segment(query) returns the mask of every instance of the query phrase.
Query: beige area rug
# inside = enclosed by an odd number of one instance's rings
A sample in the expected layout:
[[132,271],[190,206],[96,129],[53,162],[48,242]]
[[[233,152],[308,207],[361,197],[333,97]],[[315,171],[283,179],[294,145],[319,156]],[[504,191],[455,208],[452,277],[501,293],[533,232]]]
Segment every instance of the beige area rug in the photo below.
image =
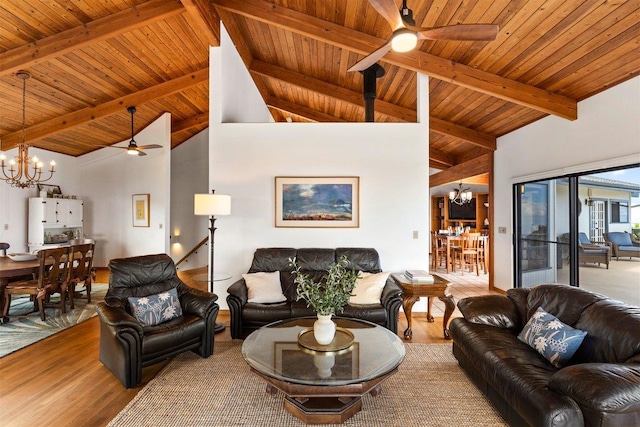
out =
[[[241,354],[241,342],[216,342],[214,355],[205,360],[190,352],[176,357],[110,422],[109,427],[130,426],[191,426],[253,426],[287,427],[306,425],[283,408],[283,394],[270,395],[265,392],[266,383],[250,371]],[[507,425],[462,370],[451,353],[451,344],[406,344],[406,356],[397,373],[382,383],[382,393],[376,397],[364,395],[362,410],[341,426],[403,426],[454,426],[458,427],[499,426]]]

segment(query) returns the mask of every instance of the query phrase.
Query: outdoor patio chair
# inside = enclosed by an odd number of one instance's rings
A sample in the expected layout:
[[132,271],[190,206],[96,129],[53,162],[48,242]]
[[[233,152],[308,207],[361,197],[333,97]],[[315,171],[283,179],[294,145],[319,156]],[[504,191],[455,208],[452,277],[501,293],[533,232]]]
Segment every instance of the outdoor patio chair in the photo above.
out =
[[604,233],[604,239],[612,248],[612,254],[618,261],[620,257],[636,257],[640,258],[640,243],[635,243],[632,241],[631,234],[624,232],[610,232],[608,233]]
[[609,269],[609,262],[611,258],[611,248],[606,245],[592,243],[586,234],[582,232],[578,233],[579,243],[579,263],[596,263],[599,265],[602,263],[606,264],[606,268]]

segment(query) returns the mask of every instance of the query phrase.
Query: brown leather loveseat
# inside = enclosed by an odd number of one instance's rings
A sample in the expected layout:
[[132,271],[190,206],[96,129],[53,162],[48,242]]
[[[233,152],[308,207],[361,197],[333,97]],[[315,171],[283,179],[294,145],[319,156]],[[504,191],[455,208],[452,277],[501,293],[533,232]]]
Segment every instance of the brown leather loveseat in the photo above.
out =
[[[464,317],[454,319],[449,326],[453,344],[453,353],[461,366],[512,426],[640,426],[640,309],[579,288],[554,284],[537,286],[531,289],[509,289],[506,295],[495,295],[467,298],[459,301],[458,306]],[[569,326],[586,333],[576,352],[567,362],[557,367],[526,343],[517,338],[539,307]],[[548,336],[534,343],[540,348],[557,346],[563,336],[555,335],[553,344]],[[550,322],[552,334],[559,324]]]
[[[308,248],[301,249],[289,248],[264,248],[256,250],[248,273],[269,272],[279,272],[281,289],[286,301],[275,303],[262,303],[248,302],[248,290],[244,278],[229,286],[227,300],[230,312],[230,330],[232,338],[243,338],[256,329],[275,321],[298,317],[315,316],[314,311],[306,306],[304,300],[296,301],[297,295],[293,272],[290,260],[295,258],[304,273],[308,274],[315,280],[320,280],[330,267],[345,255],[350,262],[348,268],[370,273],[378,273],[382,271],[378,252],[371,248],[338,248],[334,249]],[[392,331],[397,333],[398,314],[402,299],[402,291],[390,277],[386,282],[379,302],[374,304],[360,305],[347,305],[339,316],[363,319],[383,326]]]

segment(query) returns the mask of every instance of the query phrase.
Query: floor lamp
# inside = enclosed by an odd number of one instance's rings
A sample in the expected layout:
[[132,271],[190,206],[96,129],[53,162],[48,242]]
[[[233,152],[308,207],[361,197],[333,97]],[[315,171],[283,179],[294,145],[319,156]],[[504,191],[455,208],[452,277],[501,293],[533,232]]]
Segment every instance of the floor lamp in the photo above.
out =
[[[212,190],[211,194],[194,194],[194,214],[210,216],[210,228],[209,226],[210,235],[209,239],[210,253],[208,285],[208,291],[214,294],[214,238],[216,215],[230,215],[231,196],[227,195],[223,195],[215,194],[215,190]],[[216,323],[216,332],[224,329],[224,325]]]

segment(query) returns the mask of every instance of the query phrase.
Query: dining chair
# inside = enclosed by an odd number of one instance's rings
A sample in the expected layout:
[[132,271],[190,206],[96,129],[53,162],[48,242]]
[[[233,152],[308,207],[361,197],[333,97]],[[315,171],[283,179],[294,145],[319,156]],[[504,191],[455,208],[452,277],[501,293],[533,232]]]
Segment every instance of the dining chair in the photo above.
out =
[[[67,289],[71,309],[74,309],[74,299],[82,297],[82,292],[86,292],[87,303],[91,303],[91,287],[92,283],[95,278],[95,271],[93,268],[93,259],[95,248],[95,242],[89,239],[85,239],[80,241],[88,243],[80,243],[76,244],[77,241],[70,241],[70,258],[68,286]],[[82,290],[76,291],[76,287],[81,283],[85,286]]]
[[[39,260],[39,266],[37,279],[12,282],[8,283],[4,290],[5,304],[2,317],[6,318],[10,316],[9,312],[12,295],[28,295],[34,297],[34,312],[39,310],[42,321],[46,320],[45,307],[60,307],[63,313],[66,312],[66,303],[69,261],[69,247],[56,248],[41,250],[36,254]],[[50,296],[55,293],[60,293],[60,300],[57,304],[51,303]]]
[[467,266],[471,269],[474,265],[476,270],[476,274],[479,275],[479,267],[478,248],[480,233],[462,233],[460,241],[460,246],[454,247],[451,248],[453,256],[452,259],[452,270],[456,272],[456,264],[461,266],[461,274],[464,275],[464,271]]
[[488,236],[481,233],[478,243],[478,262],[480,266],[483,270],[484,274],[488,274],[488,266],[486,260],[486,255],[488,250],[488,246],[489,238]]
[[443,261],[446,263],[446,246],[439,237],[437,231],[431,231],[431,261],[432,269],[436,270],[436,269],[442,265]]

